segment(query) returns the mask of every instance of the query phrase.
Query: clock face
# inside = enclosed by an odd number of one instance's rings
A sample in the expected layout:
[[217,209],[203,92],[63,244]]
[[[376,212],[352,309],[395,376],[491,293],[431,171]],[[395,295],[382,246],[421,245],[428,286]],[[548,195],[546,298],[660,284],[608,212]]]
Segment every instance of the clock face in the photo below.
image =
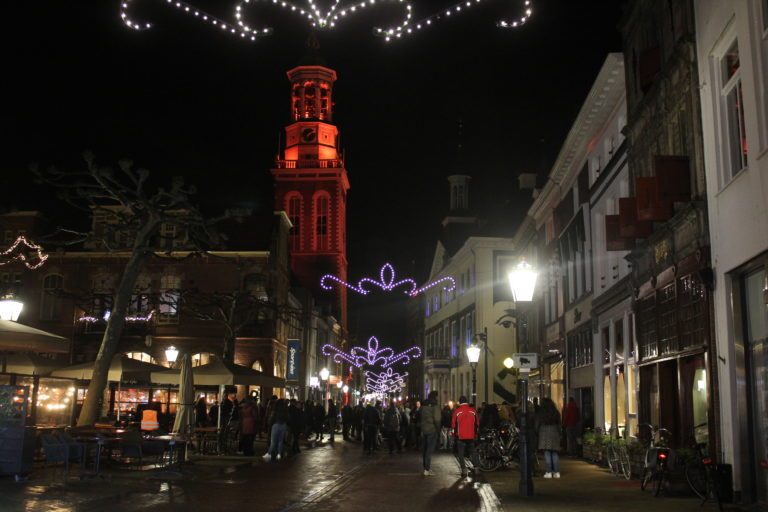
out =
[[301,135],[301,140],[304,142],[313,142],[315,141],[317,137],[317,133],[315,129],[313,128],[306,128],[302,130]]

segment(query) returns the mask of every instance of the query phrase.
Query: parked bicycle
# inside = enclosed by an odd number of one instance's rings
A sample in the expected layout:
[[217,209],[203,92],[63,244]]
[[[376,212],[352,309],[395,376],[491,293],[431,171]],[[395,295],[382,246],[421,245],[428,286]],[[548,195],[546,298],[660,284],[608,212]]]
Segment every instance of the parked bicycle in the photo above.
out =
[[668,483],[669,477],[669,459],[671,454],[671,450],[668,446],[668,439],[672,433],[667,429],[659,427],[655,427],[649,424],[644,424],[639,427],[648,427],[650,430],[650,443],[645,455],[644,468],[641,480],[641,490],[644,491],[649,484],[654,483],[653,491],[655,496],[659,495],[662,488]]
[[685,477],[691,489],[698,497],[702,499],[701,505],[710,500],[716,501],[721,512],[722,510],[722,502],[720,494],[720,484],[716,465],[713,459],[708,455],[706,443],[701,443],[696,445],[697,457],[687,460],[685,467]]
[[632,475],[631,470],[631,461],[627,447],[626,439],[612,435],[618,432],[616,428],[612,428],[609,432],[609,438],[607,444],[607,460],[610,471],[617,476],[623,476],[626,480],[630,480]]
[[483,430],[480,434],[480,441],[477,448],[478,458],[480,465],[480,469],[484,471],[494,471],[503,465],[508,466],[517,459],[519,450],[519,433],[517,428],[512,425],[503,425],[497,429],[492,428]]

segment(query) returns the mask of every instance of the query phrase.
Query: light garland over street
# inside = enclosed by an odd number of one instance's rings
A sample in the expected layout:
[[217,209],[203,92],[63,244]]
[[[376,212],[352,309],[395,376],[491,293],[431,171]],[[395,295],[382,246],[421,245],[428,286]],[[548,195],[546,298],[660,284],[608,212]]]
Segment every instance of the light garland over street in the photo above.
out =
[[[344,20],[352,17],[357,13],[382,5],[393,4],[402,5],[403,11],[401,21],[388,27],[374,27],[373,32],[387,42],[406,37],[427,29],[440,22],[468,12],[478,5],[493,2],[497,0],[464,0],[439,11],[414,20],[414,9],[411,2],[404,0],[366,0],[342,4],[342,0],[335,0],[325,12],[312,0],[306,0],[306,4],[300,5],[289,1],[279,0],[242,0],[234,8],[234,21],[228,22],[199,9],[187,2],[179,0],[164,0],[165,3],[179,11],[215,27],[224,33],[252,42],[273,33],[273,28],[264,26],[258,28],[246,21],[247,16],[245,12],[252,5],[272,5],[289,11],[304,19],[317,29],[333,29]],[[497,21],[496,26],[504,29],[520,27],[528,21],[533,13],[532,0],[506,0],[518,5],[520,12],[511,18]],[[119,14],[123,22],[128,28],[138,31],[148,30],[154,26],[150,21],[136,19],[131,13],[131,9],[136,0],[120,0]]]

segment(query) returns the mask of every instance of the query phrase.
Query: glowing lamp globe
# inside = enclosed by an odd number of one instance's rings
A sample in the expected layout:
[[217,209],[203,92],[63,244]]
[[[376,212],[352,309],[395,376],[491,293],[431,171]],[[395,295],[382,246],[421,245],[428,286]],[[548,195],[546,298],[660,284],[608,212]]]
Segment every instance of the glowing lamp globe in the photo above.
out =
[[23,303],[12,299],[4,299],[0,301],[0,319],[10,321],[17,321],[20,314],[23,308]]
[[514,365],[514,360],[510,357],[506,357],[503,362],[504,366],[508,369],[511,369]]
[[514,302],[529,302],[533,300],[534,293],[537,277],[537,272],[526,261],[521,261],[508,275]]
[[349,387],[347,385],[343,385],[342,390],[344,394],[347,394],[349,391]]
[[169,363],[174,363],[177,359],[179,352],[174,346],[169,346],[165,351],[166,358]]
[[466,352],[468,360],[470,364],[477,364],[479,360],[481,350],[479,346],[474,344],[466,348]]
[[318,377],[314,376],[310,376],[310,387],[319,387],[319,381]]
[[328,369],[326,368],[324,368],[320,370],[319,374],[322,381],[327,381],[329,377],[330,373]]
[[340,381],[338,381],[337,384],[336,383],[337,388],[341,389],[343,387],[343,383]]

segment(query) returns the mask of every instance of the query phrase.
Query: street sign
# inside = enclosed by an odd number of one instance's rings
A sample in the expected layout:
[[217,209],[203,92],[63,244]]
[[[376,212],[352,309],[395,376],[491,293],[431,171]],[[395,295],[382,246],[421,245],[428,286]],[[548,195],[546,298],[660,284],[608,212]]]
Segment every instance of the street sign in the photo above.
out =
[[513,364],[513,368],[517,368],[523,371],[538,368],[538,353],[517,353],[512,355]]

